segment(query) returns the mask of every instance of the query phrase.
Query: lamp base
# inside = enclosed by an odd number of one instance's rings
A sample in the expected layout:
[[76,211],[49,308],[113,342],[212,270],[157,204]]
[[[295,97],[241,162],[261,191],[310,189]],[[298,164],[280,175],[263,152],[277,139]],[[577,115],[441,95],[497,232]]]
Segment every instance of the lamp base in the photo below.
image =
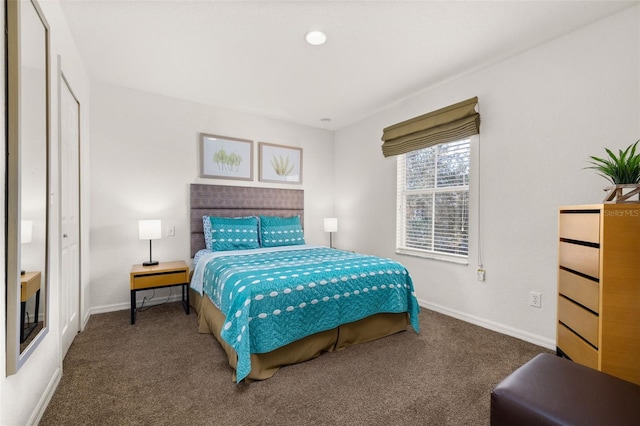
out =
[[159,264],[159,262],[157,261],[147,261],[142,263],[143,266],[154,266]]

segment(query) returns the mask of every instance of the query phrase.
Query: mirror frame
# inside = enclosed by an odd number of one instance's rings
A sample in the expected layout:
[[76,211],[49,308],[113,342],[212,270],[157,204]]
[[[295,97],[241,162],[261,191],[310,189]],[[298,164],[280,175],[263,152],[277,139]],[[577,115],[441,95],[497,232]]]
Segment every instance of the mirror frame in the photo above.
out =
[[[50,28],[38,3],[34,0],[25,1],[6,0],[6,41],[8,62],[6,70],[7,86],[7,120],[8,136],[7,145],[6,220],[5,224],[6,238],[6,376],[17,373],[47,334],[49,330],[49,239],[50,149]],[[21,211],[21,145],[20,111],[21,105],[20,86],[22,77],[20,25],[21,8],[32,5],[43,26],[45,37],[44,43],[45,59],[45,130],[46,158],[45,183],[46,187],[45,198],[45,258],[42,284],[45,289],[43,328],[24,350],[20,353],[20,330],[22,326],[20,318],[20,243]]]

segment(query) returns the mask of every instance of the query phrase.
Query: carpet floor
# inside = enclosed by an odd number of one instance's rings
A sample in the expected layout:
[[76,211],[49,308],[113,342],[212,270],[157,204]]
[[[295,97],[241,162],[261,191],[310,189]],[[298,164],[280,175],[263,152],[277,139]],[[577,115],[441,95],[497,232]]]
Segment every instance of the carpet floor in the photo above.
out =
[[490,392],[503,378],[537,354],[547,349],[422,308],[420,315],[421,331],[419,335],[410,330],[376,341],[325,354],[314,360],[283,368],[270,379],[259,382],[235,384],[224,353],[211,334],[197,334],[197,317],[193,312],[187,317],[178,302],[154,307],[140,313],[134,326],[129,325],[129,310],[92,315],[85,330],[77,336],[64,360],[62,379],[39,425],[398,425],[489,425]]

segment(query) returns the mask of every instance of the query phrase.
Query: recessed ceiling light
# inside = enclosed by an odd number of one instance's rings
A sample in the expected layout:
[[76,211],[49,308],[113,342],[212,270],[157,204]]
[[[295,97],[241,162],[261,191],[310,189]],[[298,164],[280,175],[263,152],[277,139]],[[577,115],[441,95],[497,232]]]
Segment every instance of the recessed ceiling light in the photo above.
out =
[[322,31],[318,30],[310,30],[312,31],[308,31],[305,35],[305,40],[310,44],[316,46],[324,44],[326,42],[327,38],[326,34]]

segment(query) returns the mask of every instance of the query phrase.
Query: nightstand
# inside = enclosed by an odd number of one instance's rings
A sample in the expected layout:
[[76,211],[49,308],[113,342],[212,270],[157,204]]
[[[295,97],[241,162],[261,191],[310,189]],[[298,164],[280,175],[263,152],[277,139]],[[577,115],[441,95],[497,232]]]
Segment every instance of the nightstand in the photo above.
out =
[[189,268],[185,261],[174,261],[172,262],[162,262],[157,265],[149,266],[144,266],[140,264],[133,265],[130,274],[131,298],[131,325],[135,324],[136,316],[136,292],[140,290],[144,290],[175,286],[182,286],[182,303],[186,314],[189,315]]
[[[38,323],[41,279],[41,273],[37,271],[35,272],[27,272],[23,275],[21,275],[21,318],[20,339],[20,343],[23,343],[26,339],[36,327]],[[35,295],[35,311],[33,324],[25,331],[26,302]]]

